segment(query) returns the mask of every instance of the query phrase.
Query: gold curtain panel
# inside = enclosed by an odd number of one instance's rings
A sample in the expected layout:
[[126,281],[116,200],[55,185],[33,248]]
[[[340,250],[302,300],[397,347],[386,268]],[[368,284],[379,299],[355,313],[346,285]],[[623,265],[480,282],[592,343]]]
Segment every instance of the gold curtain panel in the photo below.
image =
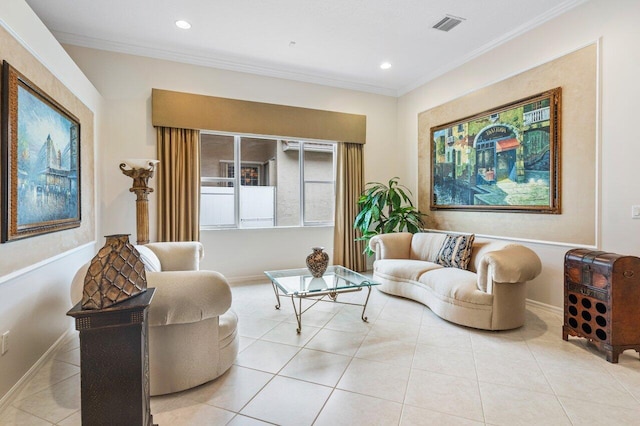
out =
[[218,131],[303,138],[364,144],[366,140],[366,115],[361,115],[312,109],[232,99],[156,89],[152,89],[152,122],[154,126]]

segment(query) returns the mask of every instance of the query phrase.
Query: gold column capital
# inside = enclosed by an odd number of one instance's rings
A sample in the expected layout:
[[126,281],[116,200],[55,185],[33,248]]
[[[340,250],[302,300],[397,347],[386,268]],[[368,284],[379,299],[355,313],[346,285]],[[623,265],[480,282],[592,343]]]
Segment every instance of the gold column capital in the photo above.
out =
[[137,197],[136,202],[137,244],[141,245],[149,242],[148,193],[154,192],[148,185],[149,179],[153,177],[155,168],[159,160],[122,160],[119,167],[123,174],[133,179],[133,184],[129,191],[135,193]]

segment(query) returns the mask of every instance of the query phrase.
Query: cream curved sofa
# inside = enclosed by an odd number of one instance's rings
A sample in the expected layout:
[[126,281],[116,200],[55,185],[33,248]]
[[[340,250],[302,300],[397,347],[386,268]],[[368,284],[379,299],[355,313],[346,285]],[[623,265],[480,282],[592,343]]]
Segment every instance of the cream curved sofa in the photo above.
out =
[[415,300],[429,307],[435,314],[448,321],[470,327],[489,330],[502,330],[520,327],[525,323],[526,282],[535,278],[541,271],[541,262],[535,252],[519,244],[478,239],[474,241],[468,270],[440,266],[435,260],[446,237],[443,233],[424,232],[416,234],[402,233],[392,233],[375,236],[368,242],[375,255],[373,278],[383,284],[376,287],[383,292]]
[[[225,277],[216,271],[199,271],[199,263],[203,255],[203,246],[198,242],[164,242],[137,246],[145,265],[147,280],[147,287],[156,289],[149,310],[149,367],[151,396],[176,392],[200,385],[218,377],[231,367],[238,352],[237,315],[230,309],[232,300],[231,290]],[[74,304],[81,300],[84,280],[89,264],[85,264],[76,274],[71,285],[71,297]]]

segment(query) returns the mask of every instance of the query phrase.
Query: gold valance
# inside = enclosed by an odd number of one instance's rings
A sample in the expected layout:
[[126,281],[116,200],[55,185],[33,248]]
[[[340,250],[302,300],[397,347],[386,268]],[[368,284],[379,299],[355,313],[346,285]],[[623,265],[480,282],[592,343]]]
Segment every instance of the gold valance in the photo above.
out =
[[364,144],[366,140],[366,115],[361,115],[312,109],[225,98],[163,90],[153,88],[152,93],[152,122],[154,126],[221,131],[227,132],[292,137],[356,143]]

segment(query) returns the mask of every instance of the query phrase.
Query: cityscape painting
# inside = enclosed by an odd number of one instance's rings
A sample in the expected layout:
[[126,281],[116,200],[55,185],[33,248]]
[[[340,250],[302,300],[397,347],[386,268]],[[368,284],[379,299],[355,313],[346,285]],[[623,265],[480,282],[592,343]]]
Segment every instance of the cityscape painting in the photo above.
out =
[[431,210],[445,209],[549,213],[560,214],[559,174],[561,87],[460,120],[431,128],[432,159],[431,164]]
[[3,65],[2,134],[2,242],[9,241],[80,226],[80,122],[5,61]]

